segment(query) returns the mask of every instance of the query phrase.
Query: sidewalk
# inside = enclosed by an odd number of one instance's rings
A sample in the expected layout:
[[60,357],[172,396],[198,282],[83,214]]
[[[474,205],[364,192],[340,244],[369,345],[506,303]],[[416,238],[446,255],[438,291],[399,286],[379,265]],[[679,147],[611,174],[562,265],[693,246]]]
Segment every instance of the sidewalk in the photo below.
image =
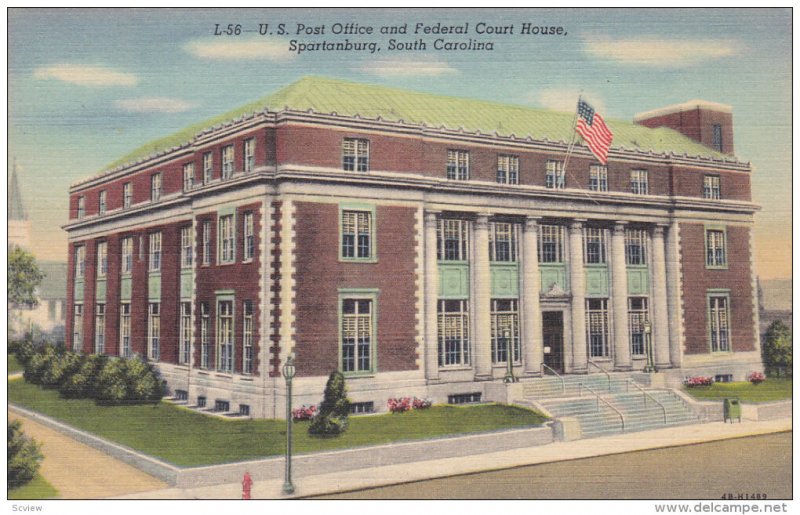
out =
[[[299,478],[294,481],[296,490],[292,496],[281,495],[283,480],[258,481],[253,484],[252,499],[268,499],[293,498],[311,496],[470,473],[643,450],[684,445],[793,430],[791,417],[772,421],[754,422],[745,420],[741,423],[727,424],[722,422],[674,427],[656,430],[566,442],[558,442],[547,445],[476,455],[368,468]],[[242,490],[239,483],[183,489],[174,488],[138,493],[117,497],[119,499],[240,499]]]

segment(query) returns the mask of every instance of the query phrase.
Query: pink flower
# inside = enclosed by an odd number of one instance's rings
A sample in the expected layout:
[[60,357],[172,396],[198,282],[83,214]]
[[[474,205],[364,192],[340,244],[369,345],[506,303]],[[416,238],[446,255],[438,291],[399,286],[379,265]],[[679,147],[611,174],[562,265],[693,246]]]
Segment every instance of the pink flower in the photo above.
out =
[[747,380],[754,384],[758,384],[764,381],[765,381],[766,378],[763,373],[757,371],[753,371],[755,372],[751,372],[747,377]]

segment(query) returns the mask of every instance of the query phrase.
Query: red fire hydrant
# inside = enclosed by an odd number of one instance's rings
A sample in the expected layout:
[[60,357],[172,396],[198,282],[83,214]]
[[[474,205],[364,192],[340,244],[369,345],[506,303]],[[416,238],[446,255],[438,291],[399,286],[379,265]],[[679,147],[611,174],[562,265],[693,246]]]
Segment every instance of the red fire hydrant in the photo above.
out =
[[251,488],[253,482],[249,472],[245,472],[242,483],[243,490],[242,493],[242,499],[247,500],[251,499]]

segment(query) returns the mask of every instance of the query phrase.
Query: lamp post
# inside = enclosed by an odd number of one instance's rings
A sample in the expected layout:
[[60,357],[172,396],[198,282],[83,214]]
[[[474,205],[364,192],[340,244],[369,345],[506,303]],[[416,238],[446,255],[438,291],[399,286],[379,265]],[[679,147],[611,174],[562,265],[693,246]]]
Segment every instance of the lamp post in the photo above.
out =
[[655,371],[653,360],[653,354],[651,334],[652,328],[651,322],[649,320],[645,320],[643,326],[644,324],[644,335],[647,354],[647,363],[645,367],[644,372],[650,373]]
[[504,378],[504,383],[511,383],[516,382],[513,372],[513,351],[511,348],[511,343],[510,332],[507,328],[503,332],[503,342],[506,350],[507,356],[507,369],[506,374]]
[[292,380],[296,372],[293,353],[290,353],[285,363],[282,368],[282,372],[286,382],[286,409],[287,431],[286,459],[285,464],[285,481],[283,487],[283,493],[288,495],[294,493],[295,489],[291,479],[291,464],[292,442]]

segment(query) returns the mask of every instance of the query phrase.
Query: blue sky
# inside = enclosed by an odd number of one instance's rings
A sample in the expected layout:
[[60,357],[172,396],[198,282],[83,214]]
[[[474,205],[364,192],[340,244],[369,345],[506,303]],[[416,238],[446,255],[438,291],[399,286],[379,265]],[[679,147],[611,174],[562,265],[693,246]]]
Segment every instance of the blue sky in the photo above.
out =
[[[51,10],[13,9],[8,12],[9,80],[9,160],[15,156],[20,167],[23,192],[34,226],[33,250],[45,259],[66,259],[66,234],[58,228],[66,221],[68,184],[92,174],[139,145],[272,92],[306,75],[320,75],[418,90],[570,111],[580,91],[608,118],[631,119],[635,113],[697,98],[733,105],[736,154],[743,161],[752,161],[754,198],[764,209],[757,215],[756,250],[758,273],[763,277],[789,277],[791,270],[791,10],[564,9],[558,10],[151,10]],[[470,35],[332,35],[334,22],[375,26],[407,24],[411,33],[417,23],[451,25],[470,23]],[[379,53],[290,53],[288,40],[341,41],[347,38],[353,41],[375,40],[383,47]],[[215,25],[231,23],[258,30],[258,23],[285,23],[290,36],[214,36]],[[449,40],[494,41],[494,51],[433,51],[432,42],[439,37]],[[422,36],[429,44],[426,52],[389,52],[386,47],[390,38],[412,42]],[[526,21],[536,26],[564,26],[565,36],[521,35],[520,28]],[[473,29],[481,21],[493,26],[515,25],[514,35],[476,36]],[[296,23],[327,26],[325,36],[295,36]]]

